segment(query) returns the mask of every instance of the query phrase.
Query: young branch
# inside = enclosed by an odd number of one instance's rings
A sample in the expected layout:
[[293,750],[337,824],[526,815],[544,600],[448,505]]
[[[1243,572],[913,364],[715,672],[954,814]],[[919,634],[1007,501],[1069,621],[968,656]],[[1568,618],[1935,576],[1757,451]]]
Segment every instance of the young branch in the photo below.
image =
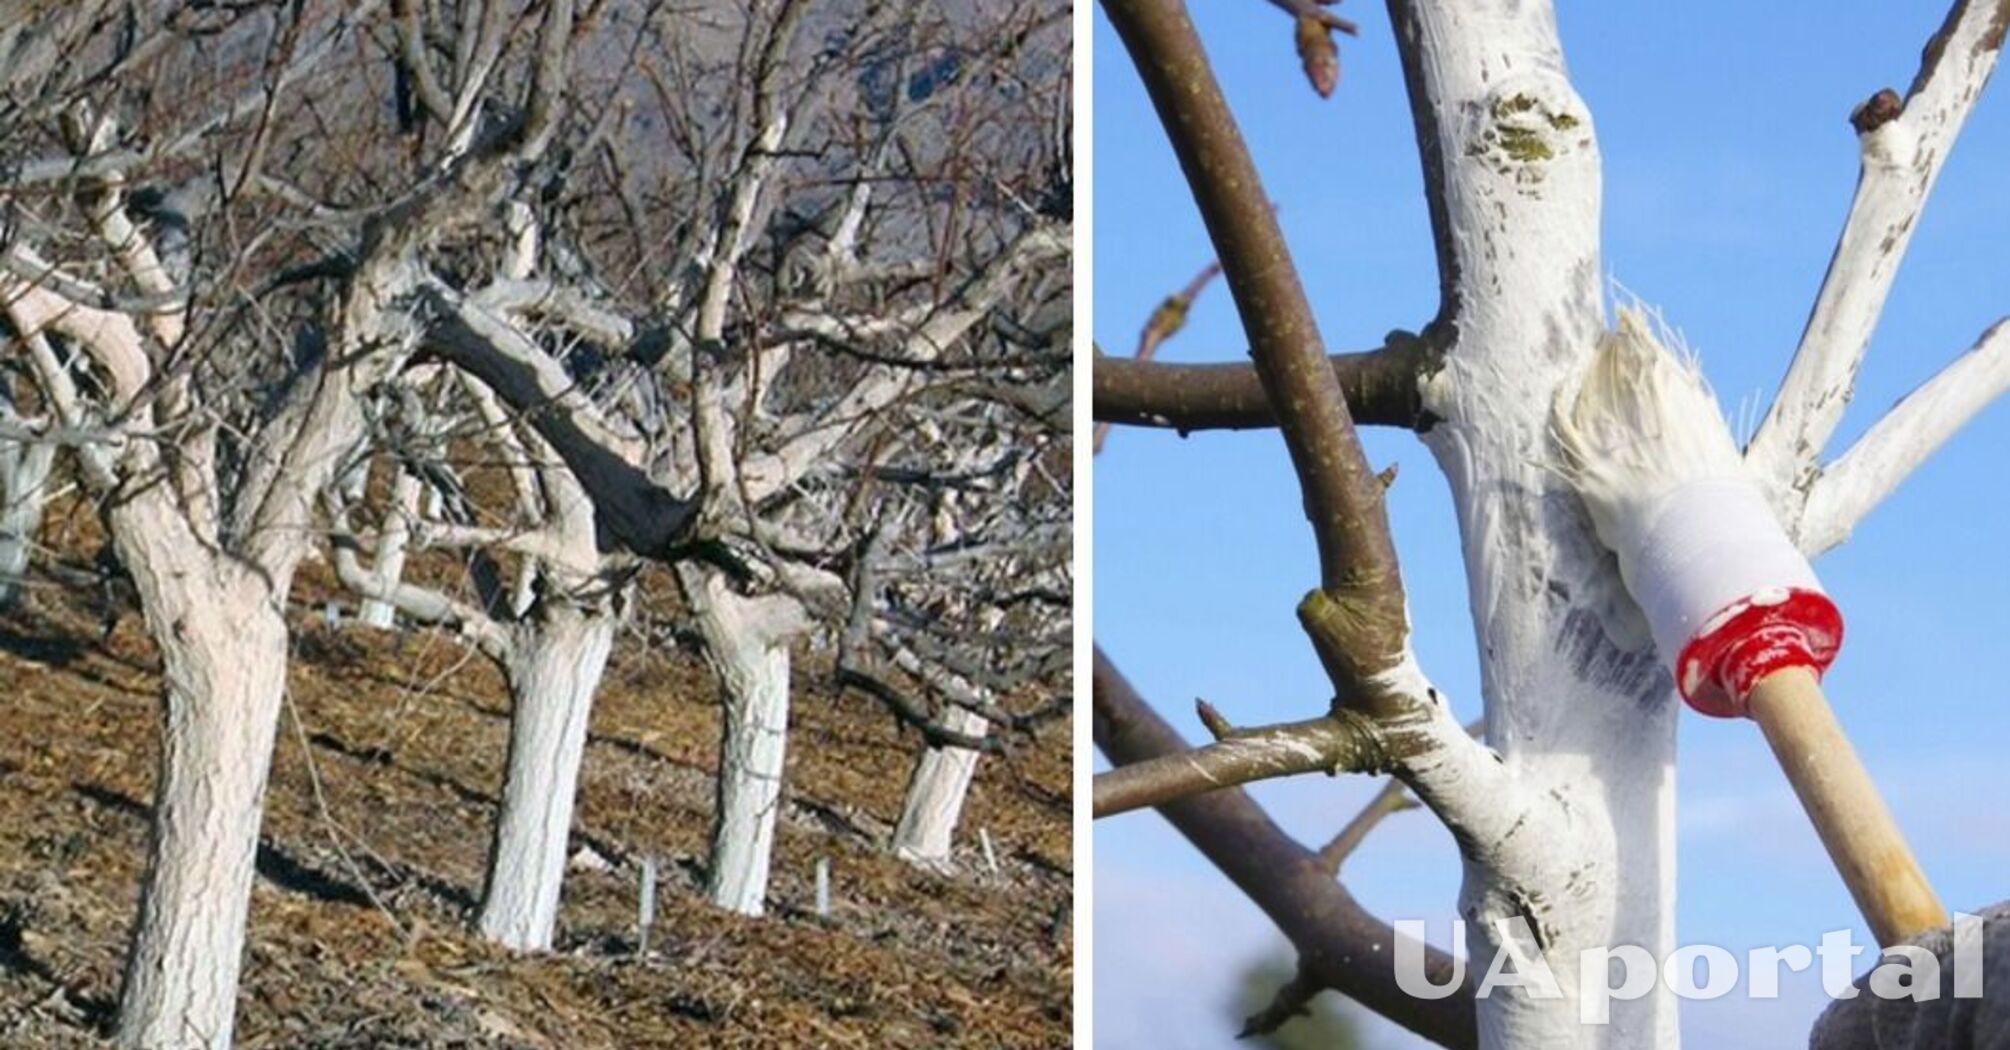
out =
[[[1278,425],[1255,369],[1247,363],[1169,364],[1098,355],[1094,360],[1092,374],[1093,414],[1098,422],[1175,429],[1183,434],[1200,430],[1269,428]],[[1397,330],[1384,347],[1369,351],[1333,354],[1328,359],[1355,424],[1425,430],[1431,422],[1421,403],[1419,384],[1434,355],[1428,339]]]
[[[1240,790],[1226,790],[1166,803],[1159,811],[1277,925],[1298,951],[1303,971],[1317,986],[1335,989],[1399,1025],[1445,1047],[1466,1050],[1479,1044],[1470,988],[1458,988],[1442,999],[1426,1000],[1409,995],[1396,983],[1392,966],[1395,932],[1368,912],[1320,864],[1317,857],[1279,829],[1253,800]],[[1188,745],[1155,714],[1098,647],[1093,658],[1094,735],[1098,748],[1118,767],[1185,752]],[[1449,980],[1451,958],[1435,948],[1426,948],[1426,972],[1435,984]]]
[[1393,814],[1418,807],[1419,803],[1411,798],[1406,787],[1399,779],[1390,778],[1373,798],[1318,853],[1319,861],[1324,868],[1337,877],[1344,862],[1385,818]]
[[1202,702],[1202,717],[1219,738],[1215,743],[1187,751],[1122,766],[1094,777],[1093,816],[1100,818],[1257,781],[1312,772],[1366,772],[1387,769],[1390,761],[1373,722],[1345,709],[1310,720],[1248,729],[1234,729],[1215,723],[1210,709]]
[[[1161,345],[1184,328],[1192,304],[1209,283],[1221,272],[1219,262],[1211,261],[1189,283],[1160,302],[1142,327],[1132,359],[1140,363],[1152,361]],[[1099,421],[1093,431],[1092,454],[1100,453],[1112,426],[1110,421]]]
[[1776,502],[1790,501],[1793,489],[1806,489],[1851,395],[1861,363],[1927,197],[1965,121],[1994,70],[2010,15],[2010,0],[1957,0],[1942,27],[1927,44],[1919,73],[1902,101],[1887,88],[1862,105],[1851,117],[1860,139],[1862,168],[1859,183],[1838,244],[1798,348],[1778,394],[1752,442],[1747,457],[1761,478],[1776,489]]
[[1181,0],[1105,0],[1105,10],[1130,53],[1172,143],[1214,245],[1251,346],[1251,355],[1290,452],[1320,553],[1322,590],[1314,593],[1339,612],[1313,640],[1340,699],[1376,714],[1396,714],[1404,705],[1381,689],[1376,676],[1397,664],[1408,631],[1402,589],[1378,480],[1362,453],[1341,387],[1326,357],[1315,320],[1259,174],[1211,70],[1201,43]]
[[1813,482],[1800,522],[1798,537],[1802,549],[1813,554],[1843,542],[1861,519],[1973,417],[2010,387],[2010,318],[1996,323],[1966,352],[1896,404]]

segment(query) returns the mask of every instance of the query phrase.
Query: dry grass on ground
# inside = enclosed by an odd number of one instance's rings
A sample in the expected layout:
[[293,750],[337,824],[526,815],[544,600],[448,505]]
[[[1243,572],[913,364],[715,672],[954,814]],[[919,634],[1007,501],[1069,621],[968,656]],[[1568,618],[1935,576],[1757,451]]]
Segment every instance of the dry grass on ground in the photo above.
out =
[[[994,874],[969,850],[953,875],[916,871],[882,852],[917,744],[865,699],[832,697],[812,656],[800,668],[769,918],[750,920],[711,910],[700,898],[719,713],[709,672],[693,652],[646,652],[632,636],[620,644],[597,703],[574,835],[614,866],[569,874],[556,953],[516,959],[467,935],[504,756],[507,703],[492,667],[436,633],[332,628],[301,610],[290,703],[276,755],[239,1006],[239,1048],[508,1048],[1066,1046],[1070,1027],[1071,939],[1067,732],[1058,725],[1011,763],[985,760],[963,819],[967,838],[988,827],[1000,858]],[[156,660],[135,615],[99,646],[94,616],[73,593],[44,583],[25,610],[0,618],[0,1046],[92,1046],[109,1021],[144,856],[155,754]],[[649,959],[635,955],[637,873],[644,854],[660,856],[668,881]],[[828,857],[836,900],[829,922],[812,914],[816,858]]]

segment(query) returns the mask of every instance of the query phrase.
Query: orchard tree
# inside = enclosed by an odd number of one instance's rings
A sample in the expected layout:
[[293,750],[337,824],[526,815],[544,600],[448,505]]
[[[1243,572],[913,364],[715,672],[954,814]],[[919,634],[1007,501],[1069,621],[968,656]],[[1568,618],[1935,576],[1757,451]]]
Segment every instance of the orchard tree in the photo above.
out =
[[[1025,432],[1024,425],[1052,427],[1008,405],[956,400],[922,421],[915,465],[883,467],[875,477],[889,490],[849,579],[854,607],[838,655],[840,681],[880,698],[903,723],[917,728],[928,745],[914,766],[891,844],[896,855],[925,867],[952,867],[954,834],[976,764],[985,752],[1006,752],[1043,723],[1069,713],[1067,674],[1071,653],[1070,494],[1063,457],[1070,445]],[[929,452],[948,469],[920,469]],[[944,433],[959,417],[966,423],[961,434]]]
[[[455,626],[506,670],[513,702],[510,756],[479,927],[518,949],[549,944],[587,716],[636,558],[671,566],[719,675],[726,710],[710,895],[726,908],[760,911],[782,779],[792,644],[849,622],[857,555],[869,534],[889,536],[882,594],[956,586],[904,580],[961,563],[1004,605],[1019,597],[976,570],[989,557],[1051,582],[1060,561],[1067,378],[1066,6],[778,1],[695,10],[657,3],[96,3],[1,5],[0,297],[8,382],[0,443],[8,513],[34,511],[32,475],[61,447],[100,513],[162,655],[165,693],[154,836],[117,1025],[124,1046],[228,1046],[265,779],[285,680],[288,594],[321,537],[373,623],[406,616]],[[907,673],[926,681],[954,668],[980,714],[1022,729],[995,682],[942,631],[905,622]],[[476,518],[441,489],[454,446],[501,450],[516,508],[498,519]],[[427,547],[466,549],[477,564],[474,599],[407,580],[402,563]],[[868,638],[914,611],[889,601],[864,603]],[[951,491],[937,516],[901,509],[907,493]],[[973,462],[961,441],[1039,446]],[[925,809],[952,812],[968,777],[950,777]],[[1006,507],[1023,503],[1043,526],[1012,536]],[[389,513],[372,502],[371,460],[384,464]]]
[[[630,599],[634,560],[600,550],[592,501],[542,438],[507,411],[480,381],[437,364],[407,371],[379,434],[389,489],[374,544],[365,544],[345,526],[354,518],[348,478],[330,486],[327,495],[336,529],[330,539],[337,576],[363,599],[362,619],[388,627],[399,613],[414,623],[447,627],[494,663],[508,686],[511,708],[508,754],[476,923],[481,934],[517,951],[542,951],[552,946],[592,703]],[[408,554],[427,550],[452,550],[465,554],[474,593],[469,597],[407,579],[402,571]],[[507,475],[511,502],[501,509],[479,507],[456,469],[456,441],[474,445],[465,456]],[[367,483],[367,459],[351,475]]]
[[[414,156],[374,148],[391,113],[374,105],[392,61],[368,40],[380,3],[236,7],[94,3],[30,5],[7,25],[5,215],[0,288],[11,365],[34,376],[39,417],[16,423],[35,437],[72,441],[77,477],[104,517],[118,561],[131,576],[163,665],[162,732],[151,847],[118,1011],[118,1043],[146,1047],[229,1046],[262,802],[287,671],[287,595],[316,542],[320,493],[366,437],[366,401],[417,347],[422,330],[412,306],[428,268],[424,256],[487,225],[511,184],[540,161],[559,128],[574,38],[588,31],[568,1],[515,15],[496,7],[448,87],[460,120],[435,148]],[[323,113],[348,113],[355,122],[330,129]]]
[[[960,442],[988,434],[1001,445],[1007,483],[982,486],[987,505],[1015,504],[1040,450],[1014,451],[1017,440],[1064,444],[1052,421],[1065,417],[1068,226],[1065,207],[1065,8],[1034,4],[951,12],[922,4],[868,5],[781,0],[694,29],[669,14],[646,25],[633,60],[647,75],[606,109],[618,114],[599,141],[578,149],[566,182],[529,201],[546,248],[534,273],[468,287],[443,276],[429,284],[428,351],[473,375],[530,424],[589,494],[605,543],[672,567],[719,681],[725,715],[707,894],[719,906],[755,915],[763,910],[786,752],[792,647],[821,627],[832,634],[853,615],[857,554],[884,527],[895,550],[931,548],[898,535],[929,520],[891,508],[888,492],[972,485]],[[984,535],[993,556],[1058,551],[1053,527],[1014,537]],[[930,809],[952,816],[968,777],[924,778]],[[921,675],[954,655],[947,650],[909,655]],[[955,551],[966,539],[949,541],[929,566],[976,561]],[[567,331],[565,339],[540,339],[524,317]],[[867,606],[867,627],[892,613]]]
[[[1093,369],[1097,420],[1178,429],[1277,427],[1285,441],[1318,549],[1317,583],[1297,611],[1337,699],[1299,723],[1245,729],[1203,709],[1216,742],[1193,750],[1133,692],[1107,653],[1095,653],[1095,740],[1116,768],[1095,781],[1097,815],[1150,805],[1159,809],[1285,931],[1299,952],[1299,975],[1260,1018],[1279,1022],[1321,989],[1338,990],[1431,1040],[1450,1047],[1674,1047],[1676,1005],[1665,983],[1638,999],[1612,1001],[1609,1025],[1580,1024],[1579,952],[1625,944],[1666,959],[1673,948],[1675,691],[1616,569],[1571,486],[1552,431],[1552,406],[1578,385],[1607,325],[1600,282],[1600,156],[1592,114],[1570,83],[1551,4],[1393,0],[1387,5],[1416,129],[1439,273],[1440,309],[1427,326],[1368,353],[1328,355],[1264,189],[1181,0],[1104,0],[1103,5],[1156,108],[1212,240],[1250,346],[1251,363],[1190,367],[1098,356]],[[1830,267],[1778,394],[1743,455],[1782,525],[1809,556],[1829,548],[2010,380],[2010,342],[1999,325],[1835,457],[1827,452],[1922,204],[1999,55],[2010,3],[1960,0],[1932,39],[1909,91],[1878,93],[1855,113],[1863,172]],[[1390,963],[1396,938],[1334,879],[1340,858],[1407,789],[1450,829],[1464,863],[1459,905],[1476,959],[1506,952],[1546,962],[1564,993],[1550,998],[1508,986],[1476,1000],[1470,984],[1432,1001],[1403,993]],[[1453,491],[1483,682],[1485,745],[1466,735],[1417,658],[1379,477],[1361,455],[1357,426],[1409,427],[1435,456]],[[1309,850],[1280,831],[1236,783],[1317,770],[1393,773],[1399,785],[1323,851]],[[1315,4],[1276,1],[1296,21],[1299,50],[1316,86],[1331,91],[1341,19]],[[1432,949],[1432,980],[1446,982],[1451,960]]]

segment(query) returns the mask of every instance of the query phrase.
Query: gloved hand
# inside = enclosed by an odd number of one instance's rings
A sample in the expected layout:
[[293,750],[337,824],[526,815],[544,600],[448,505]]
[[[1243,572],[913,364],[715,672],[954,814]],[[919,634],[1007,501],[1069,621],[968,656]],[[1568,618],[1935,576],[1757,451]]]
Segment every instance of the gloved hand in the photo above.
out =
[[[1953,929],[1945,928],[1929,931],[1905,942],[1930,950],[1939,963],[1938,997],[1924,1001],[1882,998],[1869,987],[1878,967],[1854,982],[1859,993],[1855,999],[1837,1000],[1818,1018],[1810,1038],[1810,1050],[2010,1050],[2010,900],[1987,907],[1976,914],[1982,919],[1982,998],[1955,998],[1956,979]],[[1896,973],[1907,965],[1903,960],[1879,963],[1893,971],[1883,981],[1892,988],[1911,985]],[[1911,967],[1916,977],[1922,966]]]

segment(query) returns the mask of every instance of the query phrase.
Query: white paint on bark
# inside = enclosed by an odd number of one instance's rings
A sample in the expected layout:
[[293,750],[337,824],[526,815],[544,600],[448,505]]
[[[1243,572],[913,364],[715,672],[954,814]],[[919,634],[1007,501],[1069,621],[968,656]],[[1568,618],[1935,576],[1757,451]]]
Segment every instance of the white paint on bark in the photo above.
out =
[[[42,519],[47,497],[56,447],[51,443],[0,441],[0,608],[5,608],[17,600]],[[4,393],[0,393],[0,419],[7,416]]]
[[388,597],[402,579],[411,535],[411,524],[418,515],[422,484],[415,474],[400,465],[394,467],[395,474],[390,508],[385,515],[373,564],[374,585],[362,602],[358,618],[366,626],[388,629],[394,625],[396,607]]
[[1798,347],[1779,392],[1751,442],[1746,457],[1761,482],[1769,484],[1784,519],[1794,521],[1822,456],[1849,402],[1859,370],[1927,198],[1970,112],[1993,74],[2001,49],[2004,22],[2010,15],[2002,0],[1966,0],[1957,4],[1942,36],[1926,47],[1920,76],[1910,86],[1899,115],[1860,132],[1861,175],[1840,238]]
[[737,592],[723,573],[709,567],[679,567],[706,646],[707,657],[720,681],[723,708],[719,773],[707,885],[707,897],[717,906],[746,915],[763,914],[784,770],[789,704],[789,644],[808,624],[798,602],[783,595],[746,596]]
[[1798,522],[1798,541],[1810,557],[1845,541],[1858,522],[1982,409],[1995,402],[2010,385],[2010,319],[1993,325],[1971,348],[1898,403],[1813,482]]
[[[1487,738],[1503,759],[1493,774],[1473,762],[1419,769],[1419,795],[1450,795],[1469,842],[1461,909],[1489,952],[1497,921],[1524,918],[1553,971],[1574,976],[1578,949],[1628,943],[1662,954],[1673,947],[1674,726],[1679,706],[1610,559],[1595,538],[1578,500],[1557,475],[1547,418],[1559,386],[1582,370],[1603,328],[1599,263],[1600,161],[1589,112],[1568,81],[1550,3],[1417,3],[1399,6],[1413,100],[1426,116],[1427,163],[1440,176],[1439,233],[1457,339],[1425,386],[1426,408],[1440,419],[1424,438],[1449,480],[1460,524],[1486,699]],[[1671,1047],[1677,1040],[1674,1002],[1665,989],[1613,1006],[1612,1024],[1599,1029],[1578,1024],[1575,989],[1566,977],[1563,998],[1545,1001],[1515,992],[1491,995],[1476,1008],[1483,1047]],[[1511,778],[1511,794],[1478,789],[1501,777]],[[1513,805],[1534,815],[1517,831]],[[1491,849],[1479,821],[1500,831]]]
[[[974,749],[951,746],[928,748],[917,761],[891,843],[894,854],[904,860],[925,866],[946,867],[952,863],[953,836],[981,753]],[[983,736],[990,724],[983,716],[953,703],[943,715],[942,722],[945,729],[968,736]]]
[[508,760],[477,927],[484,936],[516,951],[541,951],[551,948],[566,865],[568,840],[594,695],[609,657],[617,620],[613,615],[552,602],[534,612],[505,667],[513,700]]
[[[171,529],[149,536],[131,521],[113,532],[133,577],[149,627],[161,646],[165,691],[161,757],[150,852],[140,914],[127,963],[116,1040],[132,1050],[218,1050],[229,1046],[266,782],[285,683],[287,633],[280,611],[259,575],[215,560]],[[114,516],[155,517],[162,499],[114,510]],[[150,557],[135,557],[134,544],[156,543]]]

